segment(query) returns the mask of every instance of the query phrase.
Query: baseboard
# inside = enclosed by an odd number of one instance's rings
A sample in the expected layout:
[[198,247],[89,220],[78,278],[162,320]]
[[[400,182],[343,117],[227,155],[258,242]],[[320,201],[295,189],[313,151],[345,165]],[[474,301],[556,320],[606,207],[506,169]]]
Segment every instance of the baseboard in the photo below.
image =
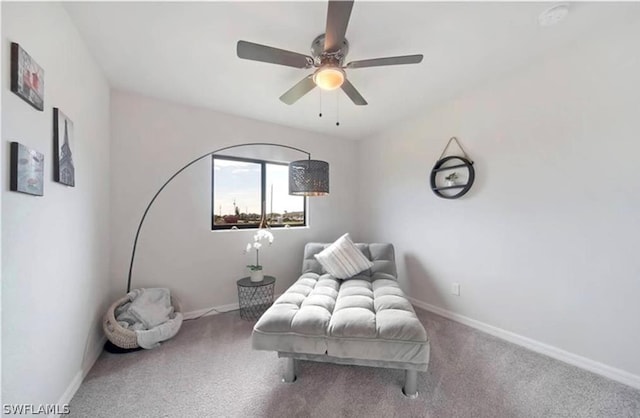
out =
[[[193,319],[202,317],[209,316],[232,311],[239,310],[239,305],[236,301],[236,303],[229,304],[212,307],[186,312],[183,314],[185,320],[189,319]],[[281,294],[274,294],[274,300],[276,300]]]
[[233,311],[239,309],[239,303],[233,303],[231,304],[221,305],[219,306],[206,308],[188,312],[183,313],[185,320],[208,316],[215,315],[222,313]]
[[408,297],[412,304],[416,306],[444,317],[468,326],[531,350],[611,379],[640,390],[640,376],[607,365],[572,353],[561,349],[538,341],[479,321],[413,298]]
[[[68,405],[75,394],[79,388],[84,378],[83,374],[83,370],[79,370],[72,380],[63,394],[58,401],[57,404],[61,409],[63,405]],[[59,414],[49,414],[48,417],[51,418],[56,418],[62,416]]]
[[[79,388],[84,379],[91,369],[101,354],[107,339],[106,336],[102,336],[101,340],[94,351],[91,355],[89,360],[86,364],[84,368],[78,371],[57,403],[58,406],[68,405]],[[48,418],[56,418],[62,416],[59,414],[49,414]]]
[[82,371],[82,379],[84,379],[100,356],[102,354],[104,345],[107,341],[106,335],[103,335],[100,339],[99,343],[96,347],[95,351],[92,354]]

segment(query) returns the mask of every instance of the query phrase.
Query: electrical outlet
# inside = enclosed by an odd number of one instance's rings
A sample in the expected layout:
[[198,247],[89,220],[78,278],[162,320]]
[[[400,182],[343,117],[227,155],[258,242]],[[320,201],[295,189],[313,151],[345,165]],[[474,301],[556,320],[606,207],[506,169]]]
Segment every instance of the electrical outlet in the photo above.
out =
[[458,283],[453,283],[452,285],[451,292],[453,295],[460,296],[460,284]]

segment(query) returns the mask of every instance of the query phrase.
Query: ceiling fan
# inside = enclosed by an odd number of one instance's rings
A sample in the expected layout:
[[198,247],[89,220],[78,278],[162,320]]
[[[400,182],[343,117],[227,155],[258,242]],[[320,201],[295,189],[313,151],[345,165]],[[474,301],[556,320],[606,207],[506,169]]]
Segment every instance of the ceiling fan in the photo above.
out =
[[345,70],[351,69],[381,66],[420,63],[424,56],[420,54],[353,61],[343,65],[349,50],[349,44],[345,36],[354,0],[329,0],[328,5],[326,31],[314,39],[311,46],[311,56],[245,41],[237,41],[237,54],[239,58],[305,69],[316,68],[313,74],[308,75],[281,96],[280,100],[285,103],[291,105],[317,86],[322,89],[327,90],[342,89],[355,105],[367,105],[367,102],[347,78]]

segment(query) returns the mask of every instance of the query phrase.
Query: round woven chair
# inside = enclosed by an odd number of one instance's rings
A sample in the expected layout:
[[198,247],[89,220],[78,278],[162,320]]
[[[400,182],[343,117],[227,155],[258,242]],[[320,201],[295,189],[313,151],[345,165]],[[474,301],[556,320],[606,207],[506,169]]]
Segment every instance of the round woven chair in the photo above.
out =
[[[112,344],[123,349],[135,349],[139,348],[135,331],[122,327],[117,321],[115,317],[115,310],[122,305],[130,301],[128,296],[126,295],[111,304],[103,319],[103,329],[107,337]],[[171,295],[171,303],[174,308],[174,312],[181,312],[182,308],[178,299]]]

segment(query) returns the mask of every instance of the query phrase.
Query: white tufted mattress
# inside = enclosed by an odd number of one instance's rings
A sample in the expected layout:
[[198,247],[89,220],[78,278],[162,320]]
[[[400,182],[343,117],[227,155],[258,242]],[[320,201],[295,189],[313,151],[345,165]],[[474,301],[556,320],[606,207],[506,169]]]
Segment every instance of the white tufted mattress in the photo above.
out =
[[[325,355],[332,358],[341,359],[365,360],[384,367],[410,367],[419,370],[426,370],[429,358],[429,345],[426,332],[396,280],[393,247],[389,244],[356,244],[374,264],[371,270],[347,280],[336,279],[325,272],[313,256],[329,244],[311,243],[305,247],[304,273],[265,313],[255,325],[252,337],[254,349],[313,355]],[[352,361],[356,365],[362,362]]]

